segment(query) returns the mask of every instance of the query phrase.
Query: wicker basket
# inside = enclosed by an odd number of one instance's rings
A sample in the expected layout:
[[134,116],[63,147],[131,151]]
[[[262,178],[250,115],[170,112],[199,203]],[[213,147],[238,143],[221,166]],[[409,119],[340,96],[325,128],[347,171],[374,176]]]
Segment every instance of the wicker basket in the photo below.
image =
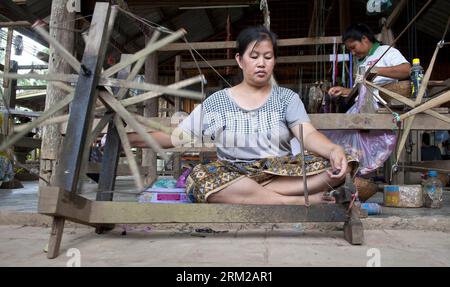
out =
[[376,184],[370,180],[359,177],[355,177],[354,184],[358,192],[358,196],[361,202],[365,202],[377,192],[378,188],[377,184]]
[[[411,85],[410,81],[406,80],[404,81],[400,81],[388,84],[384,86],[383,87],[388,90],[396,93],[405,97],[411,97]],[[390,102],[394,99],[388,96],[384,93],[380,91],[380,95],[385,101]]]

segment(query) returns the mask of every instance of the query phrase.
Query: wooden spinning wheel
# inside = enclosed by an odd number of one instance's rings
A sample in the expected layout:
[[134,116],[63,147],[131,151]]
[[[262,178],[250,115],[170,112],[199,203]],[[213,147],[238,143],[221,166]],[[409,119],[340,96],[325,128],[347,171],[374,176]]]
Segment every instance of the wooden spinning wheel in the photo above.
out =
[[[56,86],[68,92],[65,98],[49,109],[33,122],[17,127],[14,134],[1,144],[0,150],[5,150],[21,139],[34,128],[49,124],[68,122],[67,129],[61,156],[61,160],[57,167],[57,186],[70,194],[77,194],[79,177],[83,163],[90,145],[108,123],[108,128],[104,159],[100,176],[98,200],[112,200],[112,193],[103,194],[102,191],[110,191],[114,189],[114,182],[121,145],[126,155],[134,178],[137,190],[144,191],[144,185],[135,159],[131,151],[124,123],[141,136],[146,143],[165,160],[170,159],[148,132],[148,126],[168,132],[166,128],[130,112],[125,108],[164,94],[200,100],[204,97],[201,93],[180,89],[205,80],[201,75],[166,86],[137,82],[133,81],[143,65],[146,57],[160,48],[184,36],[186,32],[182,29],[158,40],[161,33],[157,29],[146,47],[117,64],[102,72],[102,66],[105,56],[107,43],[112,30],[118,10],[116,6],[111,7],[109,3],[96,3],[95,9],[87,38],[85,39],[86,45],[81,63],[71,54],[43,28],[43,22],[36,22],[32,28],[52,45],[60,55],[78,74],[61,74],[35,75],[4,74],[3,77],[12,79],[31,78],[53,81]],[[57,256],[65,218],[55,216],[53,230],[49,246],[49,259]],[[129,88],[147,91],[133,98],[125,98]],[[70,114],[51,118],[57,112],[71,103]],[[101,119],[92,131],[92,125],[94,117]],[[98,93],[97,86],[103,86],[108,92]],[[96,107],[97,94],[104,107]],[[118,78],[110,78],[116,74]]]
[[[186,32],[182,29],[171,34],[159,40],[160,33],[157,29],[145,48],[104,71],[101,69],[106,49],[106,44],[114,25],[114,21],[118,11],[116,6],[111,7],[105,3],[97,3],[91,26],[86,40],[86,46],[81,63],[54,39],[48,33],[43,27],[43,22],[37,22],[33,25],[33,29],[54,46],[57,51],[79,75],[55,74],[42,75],[32,74],[25,75],[11,74],[5,74],[4,78],[35,78],[54,81],[55,85],[68,92],[65,98],[47,111],[33,122],[16,128],[14,134],[0,146],[1,151],[17,142],[32,129],[42,125],[60,123],[68,121],[67,129],[58,176],[58,185],[69,191],[76,191],[80,171],[86,150],[106,125],[110,122],[105,153],[108,160],[117,161],[117,157],[111,155],[119,153],[120,145],[122,145],[132,172],[135,178],[136,187],[140,192],[145,188],[126,135],[124,122],[143,138],[148,145],[164,159],[168,161],[168,157],[158,144],[147,132],[149,124],[158,127],[157,123],[146,121],[147,126],[143,126],[143,118],[129,112],[125,107],[165,94],[182,97],[201,100],[203,94],[179,89],[204,80],[202,76],[195,77],[167,86],[163,86],[133,81],[144,63],[146,57],[160,48],[184,36]],[[56,112],[67,106],[72,103],[70,114],[49,119]],[[124,99],[129,89],[139,89],[147,92],[136,97]],[[103,103],[105,107],[94,107],[97,96],[97,86],[104,86],[108,93],[99,93],[98,99]],[[94,116],[100,120],[94,130],[90,132]],[[109,78],[116,74],[118,78]],[[135,63],[132,70],[129,66]],[[70,85],[74,84],[75,88]]]

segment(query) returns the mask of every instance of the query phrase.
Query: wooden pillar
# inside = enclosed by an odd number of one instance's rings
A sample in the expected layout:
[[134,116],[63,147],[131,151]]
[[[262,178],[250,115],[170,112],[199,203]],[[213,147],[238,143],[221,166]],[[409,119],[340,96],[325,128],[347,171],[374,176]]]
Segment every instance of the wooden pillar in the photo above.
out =
[[[13,29],[11,28],[9,28],[7,33],[7,37],[5,53],[4,66],[4,71],[10,71],[10,67],[11,51],[13,36]],[[5,89],[8,88],[10,80],[8,79],[4,79],[3,82],[3,86]]]
[[[11,109],[15,109],[16,95],[17,80],[4,79],[3,85],[4,89],[4,99],[7,101],[3,104]],[[17,73],[18,67],[18,63],[15,61],[11,61],[11,47],[10,43],[12,42],[12,34],[13,30],[9,29],[6,49],[4,71],[8,71],[10,73]],[[3,118],[2,126],[0,129],[5,136],[9,135],[10,133],[11,116]]]
[[[149,149],[143,149],[142,156],[142,166],[146,167],[147,175],[145,179],[145,185],[149,185],[155,181],[157,177],[157,154],[153,150]],[[145,82],[158,84],[158,57],[156,51],[147,57],[145,63]],[[158,117],[158,106],[159,98],[154,98],[144,102],[144,117]],[[151,39],[151,35],[146,35],[145,39],[146,43]]]
[[[174,156],[173,160],[173,164],[172,168],[173,172],[173,176],[176,180],[181,174],[181,154],[177,152]],[[182,80],[181,59],[181,55],[177,55],[175,58],[175,82],[178,82]],[[174,109],[175,113],[180,112],[181,110],[181,101],[180,97],[174,97]]]
[[[52,0],[50,23],[50,35],[56,39],[61,44],[71,53],[74,49],[74,33],[70,31],[74,30],[75,20],[75,13],[71,13],[67,10],[66,6],[69,0]],[[40,164],[40,175],[53,185],[55,184],[55,167],[63,138],[60,133],[59,126],[55,124],[43,127]],[[73,73],[69,65],[55,50],[50,44],[50,55],[48,69],[48,73]],[[59,101],[68,93],[58,88],[50,82],[47,84],[47,93],[45,105],[45,111],[53,106]],[[63,109],[53,116],[58,116],[68,111]]]
[[[63,138],[59,131],[59,125],[52,125],[44,126],[42,132],[42,139],[40,157],[40,176],[52,185],[56,185],[57,176],[56,175],[56,166]],[[73,51],[74,45],[74,33],[69,31],[74,29],[75,21],[75,13],[70,13],[66,7],[68,0],[54,0],[51,7],[50,26],[49,34],[53,37],[69,51]],[[49,241],[47,258],[54,258],[58,255],[65,221],[63,217],[54,217]],[[55,51],[54,47],[50,43],[50,49],[48,67],[48,73],[71,73],[72,71],[69,64]],[[65,97],[67,93],[53,85],[52,82],[48,82],[45,106],[46,111]],[[58,116],[67,112],[67,109],[63,109],[53,115]],[[44,181],[40,179],[40,185],[45,185]]]
[[[16,94],[17,80],[9,80],[8,87],[4,89],[4,98],[6,102],[3,104],[11,109],[15,109]],[[13,119],[11,115],[5,116],[8,115],[4,112],[2,116],[3,120],[2,125],[0,128],[0,140],[4,140],[4,137],[8,136],[11,132],[10,128],[13,124],[12,121]],[[14,179],[10,181],[0,184],[1,188],[11,189],[16,188],[22,186],[19,182]],[[17,73],[18,66],[16,61],[8,61],[11,63],[8,65],[10,73]],[[11,147],[9,152],[12,154],[14,153],[14,147]],[[10,59],[10,57],[7,58]]]

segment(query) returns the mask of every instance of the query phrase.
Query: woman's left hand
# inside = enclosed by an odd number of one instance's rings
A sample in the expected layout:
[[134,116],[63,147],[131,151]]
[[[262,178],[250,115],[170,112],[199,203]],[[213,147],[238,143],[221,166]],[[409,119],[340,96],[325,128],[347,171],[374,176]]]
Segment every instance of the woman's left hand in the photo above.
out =
[[327,171],[331,178],[343,178],[346,174],[347,169],[348,165],[346,157],[344,150],[341,146],[337,145],[336,145],[331,149],[330,153],[329,158],[332,170],[327,170]]

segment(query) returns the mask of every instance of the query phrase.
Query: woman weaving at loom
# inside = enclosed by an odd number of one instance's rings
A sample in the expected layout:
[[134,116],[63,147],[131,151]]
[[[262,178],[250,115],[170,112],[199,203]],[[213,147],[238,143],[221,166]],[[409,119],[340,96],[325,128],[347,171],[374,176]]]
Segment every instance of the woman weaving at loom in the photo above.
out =
[[[358,59],[358,63],[360,75],[363,76],[371,66],[371,71],[376,77],[370,80],[375,84],[383,86],[389,83],[397,82],[398,79],[408,78],[411,66],[408,62],[397,49],[384,45],[380,45],[370,28],[363,24],[353,24],[343,33],[343,40],[346,46]],[[351,154],[358,158],[359,166],[358,174],[363,175],[371,173],[381,166],[388,158],[395,148],[397,140],[397,136],[395,132],[391,130],[372,130],[363,132],[356,130],[348,130],[346,131],[329,131],[325,132],[328,138],[335,143],[343,146],[346,152]],[[341,87],[334,87],[329,90],[330,96],[337,96],[348,97],[341,110],[346,111],[347,114],[372,113],[376,111],[379,107],[378,102],[383,100],[378,96],[378,91],[363,84],[355,86],[354,90]],[[355,102],[353,95],[358,96]]]
[[[399,51],[393,47],[379,60],[381,57],[390,46],[385,45],[381,45],[369,27],[364,24],[356,23],[347,28],[343,35],[343,41],[347,49],[349,49],[353,55],[358,58],[358,67],[364,67],[366,71],[375,63],[376,63],[374,68],[372,68],[371,72],[377,75],[372,81],[378,85],[383,85],[403,79],[409,78],[411,67],[409,63]],[[350,94],[351,89],[338,86],[330,88],[329,93],[332,96],[339,96],[346,97]]]
[[[291,90],[272,85],[270,81],[276,61],[276,36],[264,27],[252,27],[244,30],[238,35],[236,60],[243,73],[243,80],[240,84],[217,92],[210,96],[189,115],[178,127],[189,140],[193,137],[216,144],[219,160],[208,164],[200,164],[194,167],[187,180],[186,191],[193,202],[244,204],[305,204],[302,163],[302,156],[292,156],[290,142],[293,136],[300,138],[300,124],[303,124],[303,134],[305,149],[315,154],[306,155],[305,159],[308,191],[310,204],[334,201],[331,197],[324,196],[324,192],[342,183],[346,175],[351,169],[348,163],[357,164],[350,156],[346,156],[342,147],[334,144],[312,126],[298,95]],[[152,132],[151,135],[164,147],[176,146],[180,144],[178,136],[171,137],[161,132]],[[129,135],[133,146],[144,147],[145,143],[136,135]]]

